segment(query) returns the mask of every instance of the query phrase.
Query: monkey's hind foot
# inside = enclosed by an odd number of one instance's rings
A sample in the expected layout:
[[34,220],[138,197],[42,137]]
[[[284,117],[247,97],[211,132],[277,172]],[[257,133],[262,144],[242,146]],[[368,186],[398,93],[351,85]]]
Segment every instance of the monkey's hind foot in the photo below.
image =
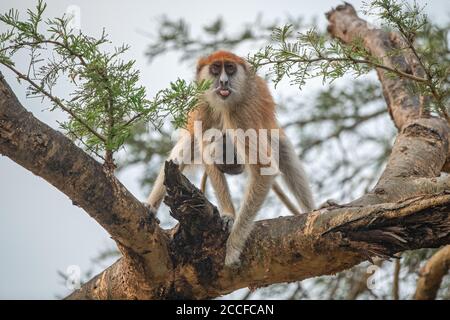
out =
[[232,216],[228,215],[223,215],[221,216],[222,222],[222,230],[224,231],[231,232],[232,227],[234,223],[234,219]]
[[241,264],[240,257],[240,251],[235,249],[227,243],[227,247],[225,261],[225,266],[229,268],[235,269],[239,268]]

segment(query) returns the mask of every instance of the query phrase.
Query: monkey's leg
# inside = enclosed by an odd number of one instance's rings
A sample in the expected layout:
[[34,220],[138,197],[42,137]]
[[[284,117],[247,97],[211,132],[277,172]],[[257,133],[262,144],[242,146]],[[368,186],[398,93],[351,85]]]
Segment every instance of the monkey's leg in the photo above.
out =
[[246,189],[245,195],[240,209],[235,221],[230,235],[227,241],[227,248],[226,252],[225,265],[230,266],[239,264],[239,257],[245,245],[245,243],[252,229],[255,216],[261,207],[271,188],[275,177],[274,175],[262,175],[260,174],[258,165],[250,165],[250,169],[249,180]]
[[[272,188],[274,192],[285,206],[286,206],[291,213],[295,215],[300,214],[299,210],[297,208],[286,195],[285,193],[280,186],[275,180],[272,186],[272,187]],[[206,185],[208,176],[206,172],[204,172],[204,173],[201,180],[200,189],[202,193],[205,193],[206,189]]]
[[[166,191],[164,184],[165,175],[164,170],[164,164],[160,170],[156,180],[155,180],[153,188],[147,200],[147,205],[152,213],[153,213],[155,216],[165,195]],[[183,135],[173,148],[167,160],[172,160],[176,161],[179,165],[179,169],[182,173],[186,166],[186,162],[184,158],[184,152],[189,152],[192,145],[191,138],[189,135]]]
[[279,146],[279,168],[282,174],[282,176],[286,184],[293,194],[298,202],[302,212],[309,212],[315,209],[315,205],[307,176],[304,170],[303,166],[295,152],[291,142],[285,137],[280,137]]
[[224,229],[231,230],[235,216],[235,210],[232,201],[228,185],[224,173],[222,172],[214,165],[205,165],[205,174],[210,178],[211,184],[214,190],[219,203],[220,213],[224,222]]

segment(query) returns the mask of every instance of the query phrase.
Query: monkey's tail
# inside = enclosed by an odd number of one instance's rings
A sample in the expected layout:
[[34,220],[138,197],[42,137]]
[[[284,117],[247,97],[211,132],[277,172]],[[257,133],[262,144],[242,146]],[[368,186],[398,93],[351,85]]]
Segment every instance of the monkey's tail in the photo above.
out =
[[200,191],[204,194],[206,189],[206,185],[208,176],[206,172],[206,170],[203,174],[201,181],[200,187]]
[[279,140],[279,166],[284,181],[296,199],[300,207],[302,212],[309,212],[315,209],[314,201],[306,173],[300,160],[296,154],[293,145],[287,138],[284,138]]
[[279,182],[274,181],[272,185],[272,188],[275,193],[284,204],[291,212],[291,213],[295,215],[300,214],[300,212],[296,207],[290,200],[286,195],[284,191],[283,191],[278,183]]

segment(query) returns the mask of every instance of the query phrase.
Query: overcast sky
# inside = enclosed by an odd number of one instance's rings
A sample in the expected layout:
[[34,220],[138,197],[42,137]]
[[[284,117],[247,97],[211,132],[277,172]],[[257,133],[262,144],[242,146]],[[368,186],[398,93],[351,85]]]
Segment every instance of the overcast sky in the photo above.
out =
[[[54,299],[57,294],[62,295],[67,291],[56,271],[65,271],[70,264],[80,266],[82,273],[92,265],[91,259],[103,249],[113,247],[113,243],[106,232],[82,210],[74,206],[67,197],[45,181],[0,154],[0,298],[7,299],[27,298],[32,299]],[[184,18],[191,23],[194,29],[222,15],[231,31],[245,22],[252,22],[259,12],[268,20],[301,14],[307,18],[318,17],[318,24],[324,26],[326,22],[323,13],[342,2],[333,0],[321,1],[286,0],[268,1],[240,1],[230,0],[223,2],[203,1],[116,1],[107,0],[99,1],[86,0],[82,1],[48,0],[47,17],[61,16],[70,6],[76,6],[80,9],[81,28],[84,33],[97,37],[104,27],[115,45],[126,43],[132,46],[126,57],[138,60],[136,66],[141,71],[143,84],[147,87],[150,96],[178,77],[191,79],[193,74],[189,67],[178,63],[176,55],[169,54],[152,64],[148,63],[144,55],[148,40],[142,32],[154,33],[156,25],[155,19],[164,14],[171,18]],[[25,98],[25,87],[19,85],[10,72],[0,67],[7,80],[24,106],[38,118],[55,128],[59,127],[55,121],[64,119],[64,114],[43,110],[49,105]],[[427,7],[427,12],[434,21],[449,21],[450,3],[446,0],[433,0]],[[27,8],[34,7],[37,1],[26,0],[0,0],[0,10],[3,13],[12,7],[24,14]],[[119,177],[124,184],[140,199],[146,198],[137,182],[136,170]],[[24,57],[17,61],[19,69],[25,67],[27,62]],[[357,9],[363,1],[350,1]],[[246,51],[237,54],[247,55]]]

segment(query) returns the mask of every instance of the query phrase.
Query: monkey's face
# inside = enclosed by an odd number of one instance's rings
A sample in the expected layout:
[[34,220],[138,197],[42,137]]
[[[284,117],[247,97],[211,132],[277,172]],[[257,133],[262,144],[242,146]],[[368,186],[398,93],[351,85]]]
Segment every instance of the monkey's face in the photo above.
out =
[[237,71],[237,67],[235,63],[230,61],[214,61],[209,67],[209,71],[210,75],[214,78],[214,88],[213,86],[214,91],[218,96],[224,100],[228,98],[232,93],[233,90],[231,86],[231,80],[233,76]]
[[230,60],[222,59],[213,61],[209,64],[202,67],[199,71],[198,76],[198,80],[208,80],[212,82],[210,89],[205,92],[205,99],[214,107],[225,107],[239,103],[242,99],[243,86],[245,85],[246,71],[242,65]]

